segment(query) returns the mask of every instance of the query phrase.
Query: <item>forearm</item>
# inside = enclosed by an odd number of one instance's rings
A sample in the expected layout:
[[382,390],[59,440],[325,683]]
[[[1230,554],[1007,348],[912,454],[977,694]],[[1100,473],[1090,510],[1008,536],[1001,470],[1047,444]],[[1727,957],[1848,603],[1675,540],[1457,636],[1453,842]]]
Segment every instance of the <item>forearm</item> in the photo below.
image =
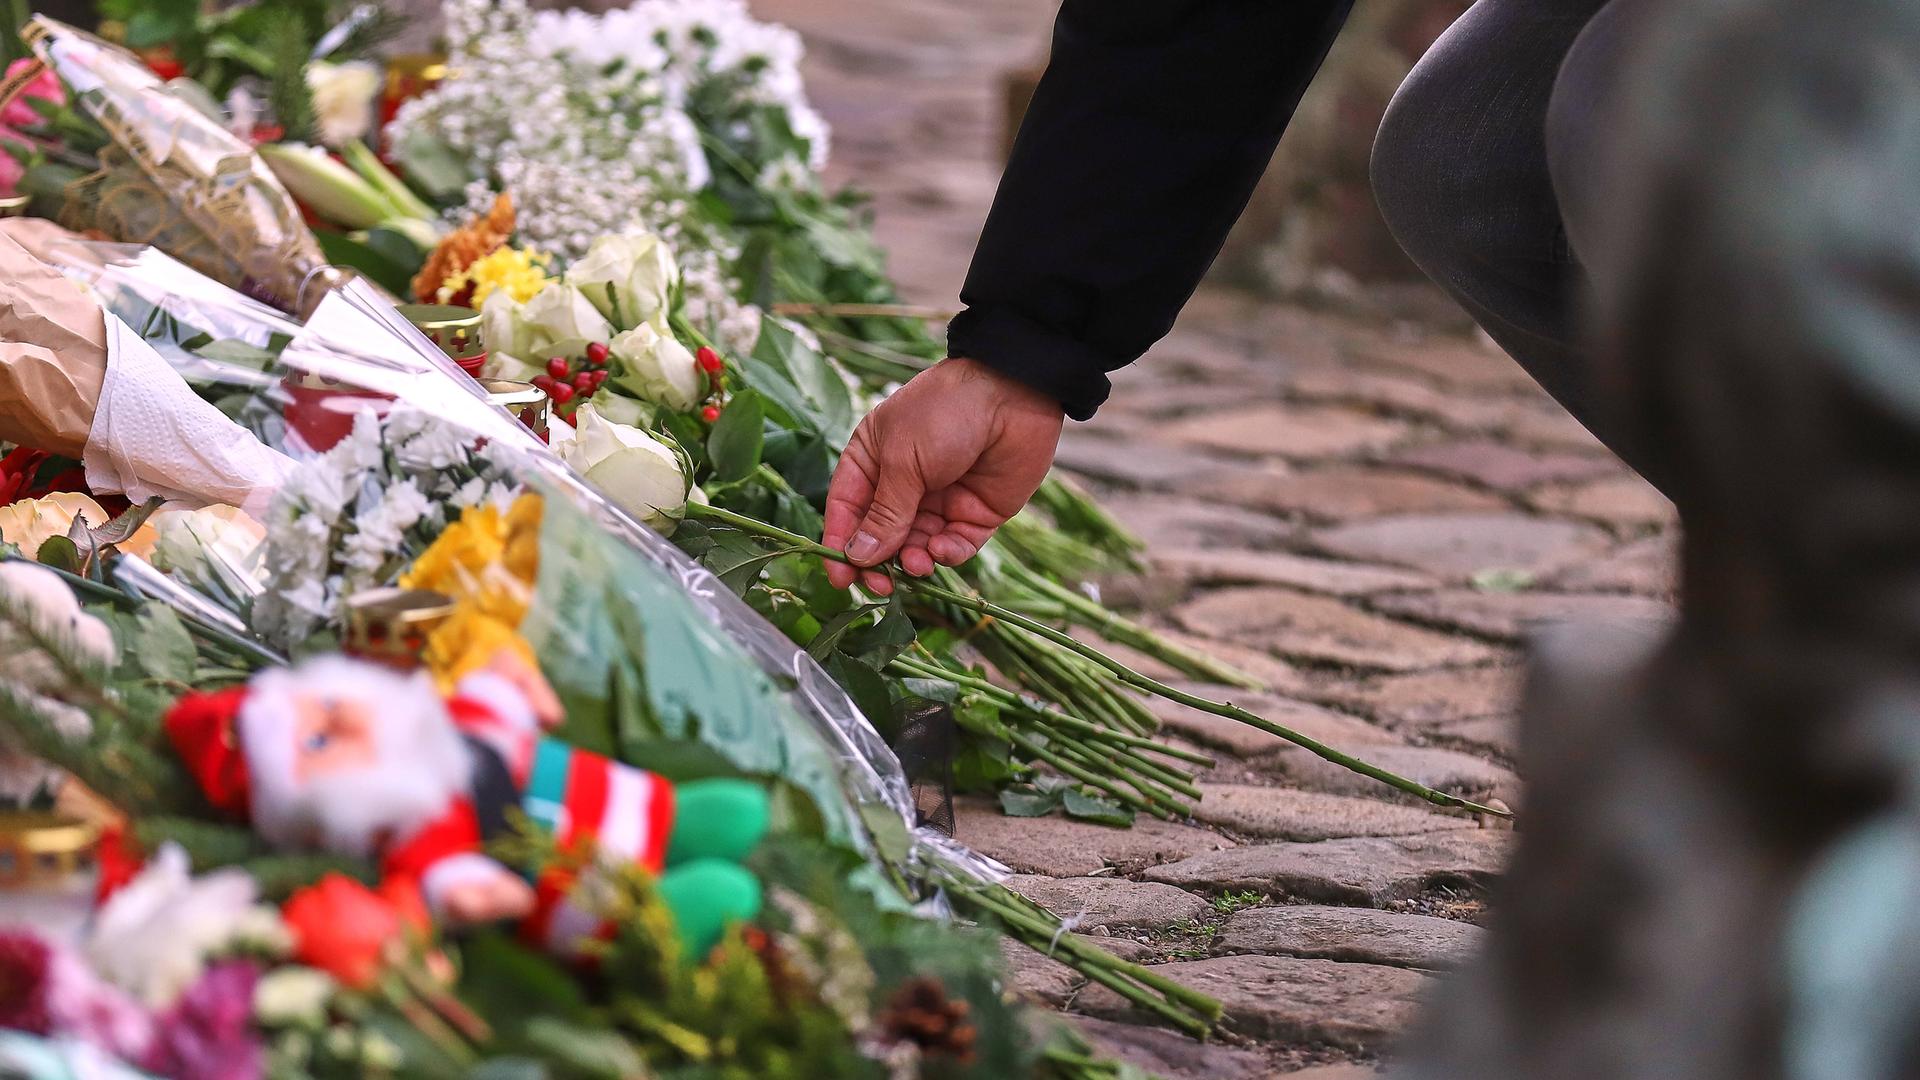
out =
[[1133,361],[1168,330],[1222,245],[1273,153],[1274,147],[1351,5],[1344,0],[1066,0],[1056,27],[1053,56],[1023,124],[961,296],[966,308],[950,327],[950,352],[979,360],[1058,399],[1070,416],[1088,418],[1108,394],[1107,373]]

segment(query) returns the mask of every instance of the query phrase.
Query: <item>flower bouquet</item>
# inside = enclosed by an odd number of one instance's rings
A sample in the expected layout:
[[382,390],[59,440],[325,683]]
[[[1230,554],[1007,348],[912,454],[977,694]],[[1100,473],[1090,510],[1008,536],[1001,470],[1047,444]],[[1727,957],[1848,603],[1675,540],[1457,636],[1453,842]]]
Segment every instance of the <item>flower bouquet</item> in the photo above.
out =
[[[300,326],[150,250],[66,240],[48,253],[84,290],[17,248],[1,249],[7,273],[84,331],[89,302],[100,334],[112,387],[86,421],[114,470],[85,473],[98,495],[168,488],[122,516],[41,538],[0,527],[0,731],[10,752],[53,765],[111,808],[98,911],[77,941],[19,932],[0,938],[0,1061],[77,1069],[103,1055],[158,1076],[1115,1076],[1068,1035],[1033,1035],[1001,994],[991,938],[913,913],[913,904],[950,905],[1084,966],[1093,977],[1194,1031],[1218,1012],[1207,1000],[1061,933],[1057,921],[994,884],[995,868],[915,824],[899,765],[834,681],[718,582],[599,490],[625,490],[620,470],[589,484],[566,463],[567,442],[594,439],[592,424],[548,447],[369,291],[350,282]],[[134,437],[121,421],[191,411],[179,393],[220,419],[226,460],[269,460],[276,474],[244,493],[217,470],[182,466],[192,441]],[[309,423],[308,412],[346,415],[344,430]],[[142,556],[133,537],[141,527],[159,534]]]

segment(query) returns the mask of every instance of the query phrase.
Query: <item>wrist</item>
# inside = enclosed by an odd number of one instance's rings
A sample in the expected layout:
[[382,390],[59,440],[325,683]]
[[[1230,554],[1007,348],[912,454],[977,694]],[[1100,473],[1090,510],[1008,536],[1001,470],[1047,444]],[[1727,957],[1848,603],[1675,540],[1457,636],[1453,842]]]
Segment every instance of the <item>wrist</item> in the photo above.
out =
[[1064,420],[1067,411],[1059,400],[1051,394],[1015,376],[982,361],[964,356],[951,356],[938,363],[938,368],[954,376],[961,385],[979,383],[989,387],[993,396],[1006,403],[1022,409]]

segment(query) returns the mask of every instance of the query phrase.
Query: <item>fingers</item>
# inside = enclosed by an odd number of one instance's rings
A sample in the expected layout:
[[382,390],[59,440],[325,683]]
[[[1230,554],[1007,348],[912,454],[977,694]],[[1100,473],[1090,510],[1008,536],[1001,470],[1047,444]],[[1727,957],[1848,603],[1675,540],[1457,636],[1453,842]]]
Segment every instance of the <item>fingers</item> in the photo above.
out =
[[917,517],[925,490],[916,468],[908,461],[897,461],[880,473],[872,500],[844,550],[851,561],[860,566],[876,566],[893,557],[903,546]]
[[949,522],[945,530],[929,539],[927,549],[933,561],[945,566],[959,566],[975,556],[993,533],[993,528],[971,522]]
[[[844,552],[851,537],[873,498],[874,465],[866,440],[867,421],[863,421],[850,443],[832,477],[824,509],[823,545]],[[860,576],[856,568],[835,560],[826,560],[826,571],[829,581],[836,589],[850,588]]]

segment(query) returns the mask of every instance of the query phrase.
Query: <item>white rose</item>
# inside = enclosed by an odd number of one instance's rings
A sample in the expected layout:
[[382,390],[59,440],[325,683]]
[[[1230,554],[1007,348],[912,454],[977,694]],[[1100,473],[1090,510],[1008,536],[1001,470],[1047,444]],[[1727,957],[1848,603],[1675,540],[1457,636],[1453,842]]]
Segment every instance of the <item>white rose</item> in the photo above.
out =
[[567,285],[556,284],[548,286],[524,305],[521,315],[528,332],[526,346],[530,354],[537,355],[545,352],[568,353],[583,350],[587,343],[608,341],[613,335],[613,328],[586,297],[577,289]]
[[215,578],[225,583],[231,574],[264,587],[266,577],[261,550],[265,536],[264,528],[238,508],[217,504],[194,510],[161,510],[149,518],[157,533],[152,560],[159,569],[192,577],[208,564],[215,568]]
[[647,233],[603,236],[595,241],[585,257],[569,267],[564,279],[587,296],[597,309],[618,327],[629,327],[652,321],[665,321],[671,290],[678,274],[672,253],[665,243]]
[[643,399],[680,411],[690,410],[702,398],[703,380],[693,353],[670,334],[662,334],[652,326],[644,323],[615,337],[608,346],[616,362],[612,366],[612,381]]
[[310,91],[320,140],[331,147],[364,137],[371,128],[373,102],[381,87],[382,75],[374,65],[360,61],[336,64],[317,61],[308,65],[305,78]]
[[533,355],[533,331],[526,320],[525,305],[515,300],[507,290],[499,289],[490,293],[480,307],[481,320],[480,327],[482,341],[490,356],[507,356],[526,361]]
[[616,504],[664,536],[671,533],[683,515],[691,484],[675,452],[643,430],[603,419],[590,404],[579,407],[574,420],[575,437],[556,445],[557,454]]

